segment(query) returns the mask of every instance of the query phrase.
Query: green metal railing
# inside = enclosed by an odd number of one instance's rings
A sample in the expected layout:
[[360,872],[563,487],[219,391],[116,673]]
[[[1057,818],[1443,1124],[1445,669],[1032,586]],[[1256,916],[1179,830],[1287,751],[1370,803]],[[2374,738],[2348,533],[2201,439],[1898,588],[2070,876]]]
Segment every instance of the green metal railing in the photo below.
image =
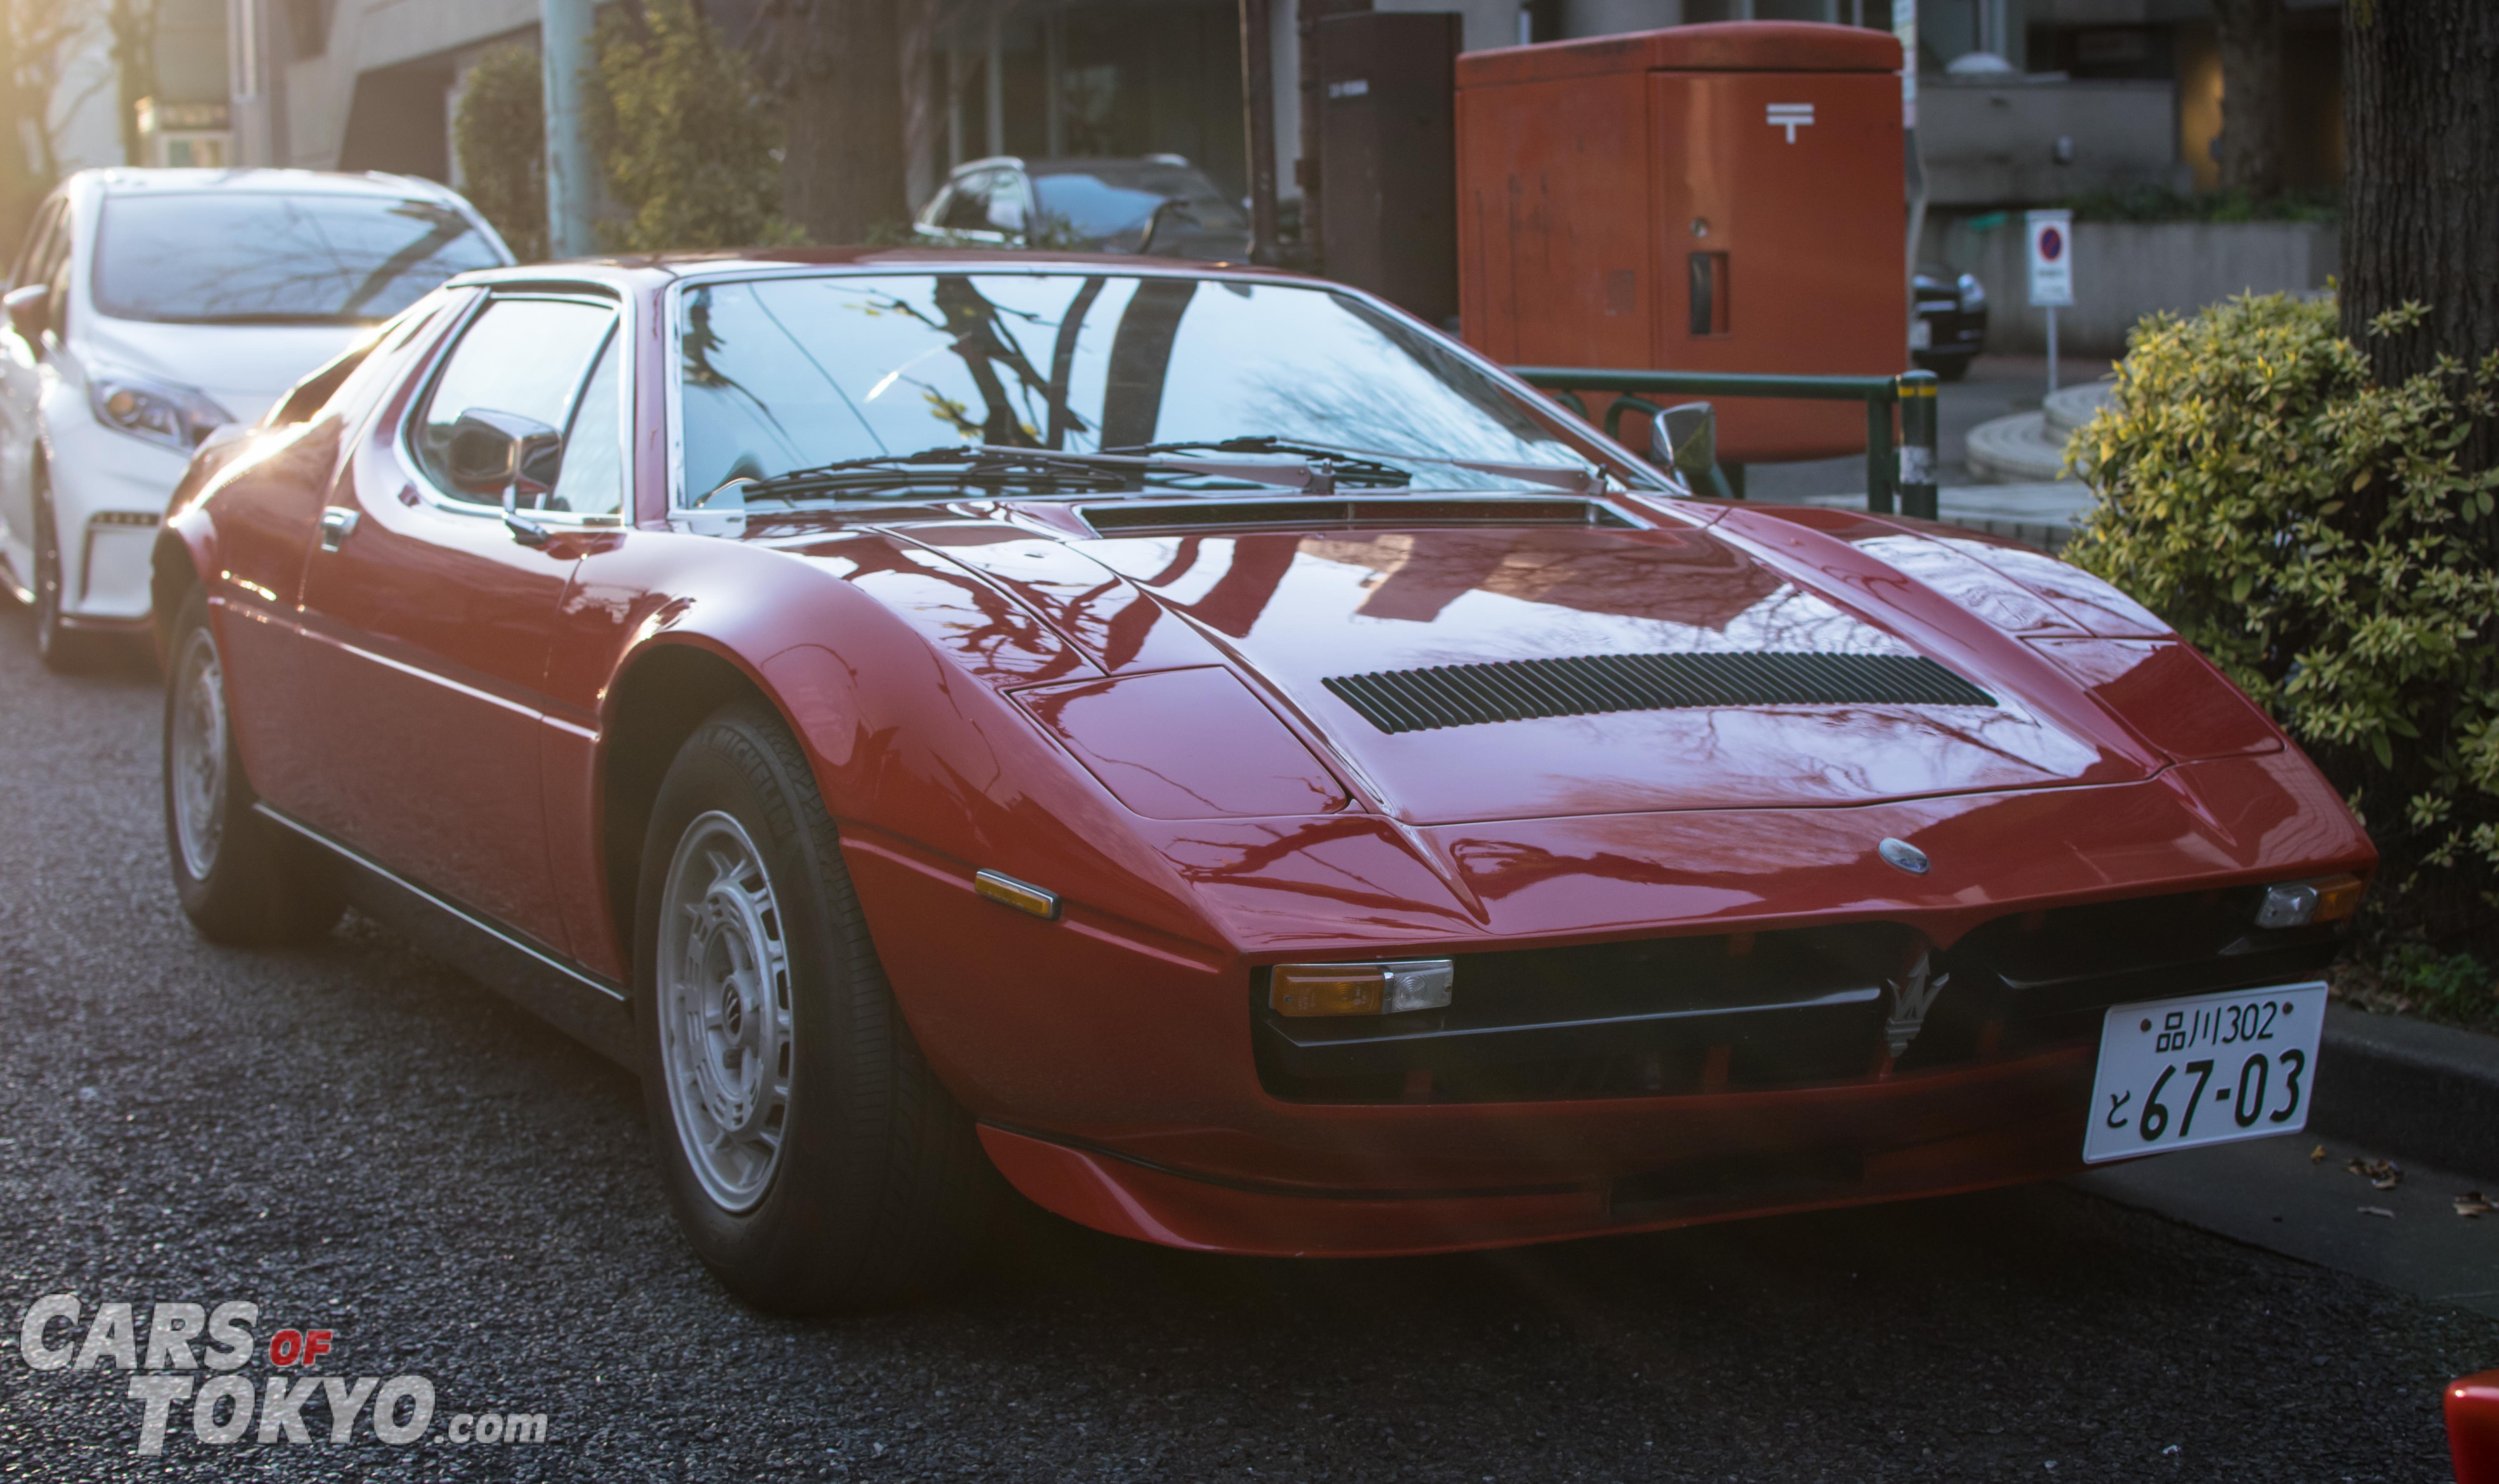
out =
[[[1895,376],[1801,375],[1513,366],[1512,372],[1533,385],[1552,393],[1582,419],[1592,421],[1579,392],[1616,393],[1601,419],[1605,433],[1615,437],[1626,412],[1651,417],[1661,406],[1638,394],[1864,402],[1866,409],[1867,510],[1899,513],[1936,519],[1937,378],[1931,371],[1914,371]],[[1734,493],[1714,463],[1703,477],[1722,499]]]

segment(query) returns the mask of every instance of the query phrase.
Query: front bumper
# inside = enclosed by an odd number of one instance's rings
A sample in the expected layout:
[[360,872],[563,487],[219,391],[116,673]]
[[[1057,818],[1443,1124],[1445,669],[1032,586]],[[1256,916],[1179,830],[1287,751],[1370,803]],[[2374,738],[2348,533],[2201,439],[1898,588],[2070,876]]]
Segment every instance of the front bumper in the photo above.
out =
[[[846,823],[843,850],[898,1000],[933,1068],[979,1121],[998,1167],[1030,1197],[1075,1219],[1149,1240],[1227,1251],[1380,1253],[1510,1243],[2042,1178],[2079,1166],[2100,1009],[2109,1003],[2214,988],[2211,975],[2142,963],[2061,976],[1990,942],[2036,910],[2063,910],[2370,867],[2368,842],[2305,758],[2281,752],[2174,766],[2142,783],[1924,799],[1848,809],[1704,812],[1499,824],[1500,853],[1474,848],[1493,827],[1450,826],[1430,839],[1476,891],[1482,915],[1464,917],[1432,903],[1433,864],[1386,827],[1340,818],[1314,826],[1304,855],[1279,854],[1275,822],[1175,823],[1161,849],[1199,867],[1195,899],[1226,912],[1228,953],[1070,901],[1055,922],[1004,912],[972,896],[968,867]],[[1889,1058],[1885,1003],[1844,994],[1800,1013],[1834,1018],[1798,1038],[1777,1027],[1691,1038],[1666,1020],[1592,1048],[1583,1023],[1564,1030],[1551,1074],[1466,1066],[1462,1042],[1389,1047],[1387,1062],[1286,1067],[1261,1049],[1259,967],[1271,962],[1559,952],[1683,934],[1760,936],[1870,924],[1923,938],[1945,968],[1986,948],[1988,972],[1942,993],[1905,1055]],[[1911,877],[1876,860],[1867,841],[1909,839],[1935,859],[1930,875]],[[2286,963],[2245,954],[2227,974],[2279,975]]]
[[1454,1184],[1303,1184],[1195,1174],[1130,1152],[985,1122],[980,1137],[996,1167],[1029,1199],[1094,1229],[1172,1246],[1248,1255],[1386,1256],[1511,1245],[1917,1197],[2051,1178],[2078,1170],[2094,1059],[2087,1047],[2040,1057],[1853,1088],[1584,1103],[1567,1109],[1408,1109],[1430,1121],[1410,1124],[1443,1154],[1474,1145],[1507,1148],[1502,1176]]
[[99,425],[81,403],[71,410],[49,409],[48,475],[62,565],[63,619],[80,629],[126,629],[146,626],[150,604],[150,563],[161,517],[189,462],[182,454]]

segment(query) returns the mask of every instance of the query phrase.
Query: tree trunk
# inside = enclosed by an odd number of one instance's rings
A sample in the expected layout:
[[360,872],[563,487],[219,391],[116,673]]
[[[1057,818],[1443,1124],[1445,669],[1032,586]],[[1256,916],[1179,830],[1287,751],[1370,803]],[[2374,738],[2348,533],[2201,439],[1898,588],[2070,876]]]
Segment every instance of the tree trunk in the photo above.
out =
[[138,167],[151,163],[144,158],[145,143],[139,125],[138,105],[157,93],[156,44],[161,0],[113,0],[106,18],[111,39],[110,51],[115,68],[120,135],[124,165]]
[[791,28],[791,40],[806,47],[805,54],[794,57],[786,92],[785,214],[816,244],[865,244],[875,234],[900,232],[906,224],[902,103],[897,0],[813,0],[791,7],[805,22]]
[[[2494,242],[2499,242],[2499,7],[2488,0],[2346,0],[2343,13],[2344,97],[2347,167],[2339,291],[2341,330],[2369,356],[2378,382],[2389,386],[2431,370],[2443,355],[2469,369],[2499,349],[2499,272],[2494,272]],[[2499,462],[2499,426],[2484,418],[2462,452],[2465,468],[2482,469]],[[2368,334],[2373,317],[2415,301],[2430,309],[2418,327],[2382,337]]]
[[914,212],[935,193],[941,173],[939,167],[942,100],[932,75],[937,25],[937,0],[898,0],[897,30],[905,206]]
[[2223,76],[2220,182],[2224,189],[2243,191],[2259,200],[2280,194],[2283,182],[2283,124],[2285,112],[2282,88],[2284,38],[2283,0],[2212,0]]

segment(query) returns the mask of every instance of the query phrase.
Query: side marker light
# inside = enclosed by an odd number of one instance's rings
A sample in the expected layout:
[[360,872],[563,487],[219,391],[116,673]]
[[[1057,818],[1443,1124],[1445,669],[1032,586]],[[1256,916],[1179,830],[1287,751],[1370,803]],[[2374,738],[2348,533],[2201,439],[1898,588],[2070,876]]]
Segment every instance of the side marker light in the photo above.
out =
[[979,896],[1044,919],[1056,919],[1060,914],[1060,900],[1056,894],[994,871],[984,869],[975,873],[975,889]]

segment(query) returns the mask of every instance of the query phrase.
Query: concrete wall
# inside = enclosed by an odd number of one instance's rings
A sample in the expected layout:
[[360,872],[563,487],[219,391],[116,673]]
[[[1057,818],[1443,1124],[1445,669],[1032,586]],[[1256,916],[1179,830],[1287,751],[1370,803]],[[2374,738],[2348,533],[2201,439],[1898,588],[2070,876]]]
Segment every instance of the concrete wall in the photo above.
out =
[[[2058,311],[2061,354],[2115,357],[2123,352],[2126,334],[2141,317],[2160,309],[2187,313],[2244,292],[2318,292],[2338,270],[2339,227],[2296,223],[2185,223],[2138,224],[2084,222],[2074,227],[2072,252],[2075,306]],[[1990,295],[1989,353],[2038,355],[2045,350],[2045,312],[2028,306],[2026,245],[2019,215],[1978,239],[1976,252],[1956,265],[1976,273]]]
[[[2052,204],[2083,193],[2150,184],[2178,184],[2174,85],[2164,81],[2095,81],[1983,85],[1932,77],[1920,79],[1918,127],[1931,208],[1959,205]],[[2059,140],[2070,142],[2070,161],[2057,160]]]

